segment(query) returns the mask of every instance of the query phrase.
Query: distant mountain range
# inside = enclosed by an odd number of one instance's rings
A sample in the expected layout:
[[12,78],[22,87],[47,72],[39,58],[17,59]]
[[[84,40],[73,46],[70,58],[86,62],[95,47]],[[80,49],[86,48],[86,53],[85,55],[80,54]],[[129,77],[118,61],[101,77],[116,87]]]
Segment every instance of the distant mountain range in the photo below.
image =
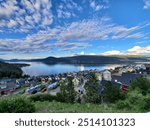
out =
[[41,62],[47,64],[59,64],[57,63],[66,64],[122,64],[126,63],[143,62],[147,62],[149,61],[150,63],[150,59],[149,57],[137,56],[109,56],[93,55],[77,55],[79,56],[63,57],[58,57],[60,58],[53,57],[49,57],[41,59],[37,59],[23,60],[19,59],[5,60],[7,62]]

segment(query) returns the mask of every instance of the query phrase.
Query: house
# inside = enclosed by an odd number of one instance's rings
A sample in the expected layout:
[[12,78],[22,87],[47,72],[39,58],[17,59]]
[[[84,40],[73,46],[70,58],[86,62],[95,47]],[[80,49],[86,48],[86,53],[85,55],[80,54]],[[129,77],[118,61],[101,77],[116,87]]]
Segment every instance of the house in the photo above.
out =
[[103,80],[110,81],[111,81],[112,77],[111,79],[111,72],[107,70],[106,69],[103,73]]
[[107,83],[110,82],[114,87],[118,87],[121,91],[122,89],[122,92],[127,92],[129,87],[128,85],[125,85],[119,82],[110,81],[102,80],[100,83],[100,88],[99,93],[102,94],[104,93],[105,89]]
[[0,84],[0,94],[2,95],[6,94],[6,95],[11,93],[15,91],[17,87],[15,82],[8,82],[5,84]]
[[144,69],[143,70],[147,69],[145,68],[147,67],[143,64],[139,64],[134,67],[136,70]]
[[47,82],[49,80],[45,78],[41,78],[41,83],[43,83],[43,84]]
[[136,78],[141,77],[143,76],[141,74],[131,73],[124,73],[120,76],[114,75],[112,75],[112,82],[119,82],[124,85],[130,86],[132,81]]
[[149,76],[150,74],[150,64],[146,64],[145,66],[146,68],[146,72]]

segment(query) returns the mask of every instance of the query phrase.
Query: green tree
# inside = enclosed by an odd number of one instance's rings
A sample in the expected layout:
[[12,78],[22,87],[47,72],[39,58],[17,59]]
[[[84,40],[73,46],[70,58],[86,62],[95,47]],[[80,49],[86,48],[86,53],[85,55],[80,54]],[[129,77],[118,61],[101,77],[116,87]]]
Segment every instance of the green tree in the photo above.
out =
[[131,91],[133,90],[137,90],[144,95],[146,95],[150,93],[150,80],[146,79],[148,78],[139,77],[137,78],[136,79],[132,81],[131,85],[131,89],[130,87]]
[[90,77],[86,83],[84,87],[85,89],[85,93],[84,97],[86,102],[91,103],[101,103],[101,97],[99,92],[100,88],[100,86],[97,78],[95,74],[94,73],[90,73]]
[[107,82],[105,86],[104,93],[103,97],[104,95],[104,102],[113,103],[117,102],[116,101],[125,99],[125,95],[120,88],[120,86],[113,85],[111,82]]
[[60,93],[57,94],[58,97],[62,99],[60,100],[68,103],[74,103],[76,98],[77,93],[76,92],[74,89],[74,86],[72,80],[74,79],[72,77],[68,77],[65,81],[60,84]]
[[2,62],[0,62],[0,78],[8,77],[9,78],[20,78],[22,76],[23,72],[21,69],[21,67],[15,64],[11,64]]

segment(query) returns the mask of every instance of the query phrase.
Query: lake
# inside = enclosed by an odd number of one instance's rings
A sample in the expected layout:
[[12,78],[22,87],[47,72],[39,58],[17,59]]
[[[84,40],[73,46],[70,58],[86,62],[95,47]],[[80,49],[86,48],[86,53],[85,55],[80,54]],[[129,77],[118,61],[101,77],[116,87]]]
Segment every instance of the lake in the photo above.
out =
[[87,70],[95,70],[95,69],[99,70],[110,69],[114,69],[116,67],[123,66],[121,65],[115,64],[99,65],[84,65],[80,64],[82,65],[65,64],[58,64],[50,65],[38,62],[19,62],[22,63],[30,64],[30,66],[23,67],[22,69],[25,74],[32,76],[36,76],[45,75],[56,74],[70,72],[75,72]]

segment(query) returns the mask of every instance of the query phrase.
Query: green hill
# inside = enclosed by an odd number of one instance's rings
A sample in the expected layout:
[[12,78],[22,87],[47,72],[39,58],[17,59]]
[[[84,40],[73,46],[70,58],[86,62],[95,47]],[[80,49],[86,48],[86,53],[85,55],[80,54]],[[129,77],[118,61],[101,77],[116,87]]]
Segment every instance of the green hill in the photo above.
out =
[[150,60],[146,58],[148,57],[143,57],[133,56],[129,57],[131,56],[109,56],[93,55],[78,55],[80,56],[64,57],[57,58],[55,57],[49,57],[42,59],[37,59],[31,60],[29,61],[42,62],[48,64],[64,63],[65,64],[121,64],[126,63],[143,62],[148,61]]
[[0,78],[5,78],[3,77],[10,78],[20,78],[22,76],[23,72],[21,69],[22,65],[15,64],[11,64],[2,62],[0,62]]

